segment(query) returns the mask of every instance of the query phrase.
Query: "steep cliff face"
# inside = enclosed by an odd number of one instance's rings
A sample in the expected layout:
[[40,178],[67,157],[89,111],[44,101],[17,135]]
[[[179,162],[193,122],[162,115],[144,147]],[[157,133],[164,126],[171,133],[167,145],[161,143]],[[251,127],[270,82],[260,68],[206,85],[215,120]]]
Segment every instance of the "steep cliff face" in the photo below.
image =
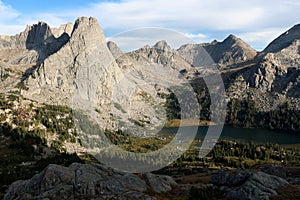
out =
[[[95,112],[95,110],[101,110],[101,115],[96,118],[104,120],[101,122],[102,128],[113,128],[113,122],[108,120],[111,112],[112,92],[113,88],[116,83],[118,75],[120,74],[119,69],[113,57],[107,47],[105,38],[103,32],[95,18],[91,18],[81,17],[76,20],[70,37],[66,43],[60,46],[59,50],[50,55],[34,68],[24,81],[24,84],[29,88],[26,90],[22,90],[22,95],[30,99],[43,103],[59,105],[66,105],[75,109],[88,110]],[[66,32],[62,34],[69,36]]]
[[37,45],[43,43],[47,40],[51,38],[52,34],[50,28],[47,24],[43,22],[38,22],[40,23],[31,26],[27,26],[24,32],[21,32],[21,33],[14,36],[1,36],[0,48],[2,49],[13,48],[19,48],[23,49],[28,48],[32,48]]
[[[56,52],[44,60],[41,64],[28,79],[27,82],[29,87],[29,91],[24,91],[24,95],[46,103],[61,104],[71,105],[72,99],[74,92],[78,92],[81,97],[88,100],[96,100],[95,94],[98,84],[92,81],[99,80],[95,77],[103,78],[104,77],[112,78],[113,74],[109,74],[117,70],[108,70],[109,65],[114,65],[114,60],[107,48],[103,33],[95,18],[80,18],[75,22],[73,31],[69,41]],[[105,87],[104,82],[101,88]]]

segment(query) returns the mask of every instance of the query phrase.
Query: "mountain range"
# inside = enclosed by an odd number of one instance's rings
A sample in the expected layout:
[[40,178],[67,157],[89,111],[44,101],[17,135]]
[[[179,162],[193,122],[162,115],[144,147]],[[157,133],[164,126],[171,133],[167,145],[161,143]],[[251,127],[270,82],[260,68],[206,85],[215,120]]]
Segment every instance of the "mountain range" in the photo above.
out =
[[[1,178],[0,197],[7,199],[59,198],[64,199],[156,199],[201,197],[221,199],[224,194],[230,199],[267,199],[285,190],[285,195],[295,195],[299,185],[298,174],[299,151],[296,146],[282,148],[275,144],[245,144],[229,141],[211,142],[216,144],[211,154],[203,159],[199,157],[197,142],[173,164],[159,171],[152,173],[133,174],[108,167],[95,161],[95,155],[99,154],[109,161],[120,157],[120,166],[125,167],[133,162],[134,168],[142,168],[142,162],[147,167],[153,164],[166,166],[171,163],[163,163],[178,152],[182,153],[181,143],[173,143],[171,137],[161,137],[155,134],[162,128],[184,119],[183,124],[194,127],[200,123],[204,125],[217,125],[223,122],[213,120],[214,112],[221,111],[223,101],[212,104],[211,96],[225,95],[226,110],[225,125],[232,126],[273,129],[288,133],[300,134],[300,25],[295,26],[285,32],[268,45],[263,51],[256,51],[241,39],[231,34],[223,41],[199,44],[184,44],[175,50],[164,40],[158,41],[152,46],[147,45],[131,52],[123,52],[116,43],[107,40],[96,18],[79,17],[74,24],[68,23],[57,28],[52,28],[43,21],[27,27],[23,32],[13,36],[0,36],[0,149],[1,156],[0,171]],[[207,84],[207,78],[214,83],[219,83],[215,75],[216,71],[220,75],[226,93],[218,93],[223,85],[216,85],[213,91]],[[164,154],[155,158],[143,159],[144,152],[154,152],[163,148]],[[220,169],[216,174],[217,166],[235,168],[253,167],[253,171]],[[138,156],[130,160],[127,152],[139,152]],[[124,148],[124,152],[115,151],[115,146]],[[113,145],[107,145],[104,141],[108,139]],[[156,175],[163,172],[172,176]],[[193,96],[199,106],[194,106]],[[102,139],[101,130],[107,136]],[[169,149],[161,146],[173,145]],[[266,167],[266,163],[272,163],[271,167]]]
[[[54,105],[63,105],[93,112],[103,129],[117,130],[135,124],[150,128],[160,126],[167,120],[162,110],[171,93],[169,86],[187,82],[192,83],[200,102],[207,102],[207,106],[201,105],[204,120],[209,120],[209,93],[201,77],[209,70],[201,65],[209,55],[220,71],[225,85],[228,107],[227,124],[247,126],[265,126],[269,128],[299,131],[299,116],[293,119],[292,126],[285,127],[279,119],[274,119],[270,116],[279,115],[283,112],[289,111],[297,113],[300,108],[300,25],[296,25],[281,35],[272,42],[261,52],[256,51],[241,39],[231,34],[222,42],[214,41],[202,44],[184,44],[177,50],[172,49],[165,41],[159,41],[152,47],[146,46],[132,52],[123,53],[114,42],[107,42],[103,32],[96,19],[92,18],[81,17],[73,24],[69,23],[53,29],[43,22],[26,27],[25,31],[13,36],[0,36],[0,93],[18,93],[23,97],[39,103]],[[169,106],[173,113],[180,112],[177,107]],[[264,119],[262,123],[260,118]]]

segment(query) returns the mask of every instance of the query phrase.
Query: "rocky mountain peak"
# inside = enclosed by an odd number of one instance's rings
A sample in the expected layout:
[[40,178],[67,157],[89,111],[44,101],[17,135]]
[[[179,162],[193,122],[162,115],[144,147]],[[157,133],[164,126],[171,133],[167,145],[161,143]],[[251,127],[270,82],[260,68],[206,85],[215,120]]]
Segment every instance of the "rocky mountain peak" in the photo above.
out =
[[178,49],[179,54],[192,63],[197,66],[193,59],[198,61],[201,57],[205,58],[207,53],[210,55],[214,62],[218,64],[224,68],[244,62],[252,59],[256,56],[257,52],[253,49],[246,43],[242,40],[235,36],[231,34],[224,41],[220,42],[214,40],[213,42],[209,43],[189,45],[184,45]]
[[90,46],[90,47],[99,45],[101,42],[102,46],[104,43],[106,47],[106,40],[103,32],[96,18],[90,17],[91,18],[83,17],[79,17],[75,22],[73,30],[71,36],[71,43],[85,44],[83,45],[86,46]]
[[99,29],[100,27],[100,26],[97,19],[92,17],[86,18],[88,17],[79,17],[75,22],[74,26],[74,30],[80,28],[84,27],[86,28],[91,27],[89,28],[94,28]]
[[123,56],[123,53],[121,49],[117,46],[117,44],[111,41],[108,41],[107,44],[107,46],[110,51],[115,59],[119,58],[122,54]]
[[169,51],[173,49],[167,44],[168,43],[164,40],[162,40],[158,42],[153,46],[153,48],[165,51]]
[[53,39],[53,35],[51,29],[48,24],[44,23],[46,22],[39,21],[38,24],[35,24],[30,27],[26,30],[25,31],[26,36],[27,34],[26,44],[27,48],[30,48],[38,44],[43,43],[47,40],[49,39]]
[[[106,44],[106,40],[103,31],[95,18],[91,18],[81,17],[76,20],[72,33],[68,40],[63,45],[59,45],[57,50],[43,60],[39,66],[35,70],[26,80],[29,89],[21,94],[28,98],[36,100],[43,103],[74,106],[83,108],[82,102],[89,102],[84,104],[85,109],[101,104],[101,109],[105,118],[108,111],[108,105],[111,101],[110,95],[112,90],[112,86],[115,82],[115,78],[118,72],[118,68],[113,57]],[[105,127],[111,124],[106,122],[103,126]],[[68,35],[66,33],[62,35]]]
[[282,34],[272,42],[264,49],[263,53],[276,53],[288,47],[293,44],[293,42],[300,39],[300,24],[299,24],[297,25],[296,25],[287,31]]
[[224,41],[219,44],[222,44],[226,49],[226,47],[229,48],[236,46],[237,46],[242,49],[244,50],[251,51],[256,51],[254,50],[246,43],[241,39],[236,36],[232,34],[230,34]]
[[148,64],[152,63],[159,64],[165,67],[169,67],[175,69],[180,70],[191,67],[189,63],[180,56],[177,51],[173,50],[167,43],[165,40],[162,40],[157,42],[154,46],[150,47],[148,45],[135,51],[128,54],[133,60],[135,60],[140,63],[144,64]]
[[236,41],[241,40],[239,38],[232,34],[230,34],[224,41],[224,42],[227,41]]
[[215,44],[220,43],[216,40],[214,40],[209,44],[213,45],[217,45]]
[[58,51],[63,45],[69,41],[69,35],[62,33],[59,37],[55,37],[49,25],[45,22],[39,21],[38,23],[26,27],[24,31],[14,36],[4,36],[0,37],[0,56],[4,59],[11,64],[25,64],[34,65],[38,62],[40,63],[46,58],[50,55]]
[[69,23],[61,25],[59,28],[53,28],[51,29],[53,34],[56,38],[58,38],[63,34],[65,33],[69,35],[70,37],[73,30],[74,26],[73,24],[69,22]]
[[25,31],[21,32],[21,33],[14,36],[5,36],[0,38],[0,49],[20,48],[25,49],[32,49],[36,46],[52,39],[54,39],[51,29],[48,25],[47,23],[40,21],[36,24],[34,24],[26,27]]

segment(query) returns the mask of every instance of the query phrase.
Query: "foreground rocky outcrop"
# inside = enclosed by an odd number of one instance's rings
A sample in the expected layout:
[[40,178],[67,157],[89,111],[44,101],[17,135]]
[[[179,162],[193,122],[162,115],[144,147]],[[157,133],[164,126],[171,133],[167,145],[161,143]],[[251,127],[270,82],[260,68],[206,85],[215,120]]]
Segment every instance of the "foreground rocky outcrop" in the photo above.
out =
[[260,172],[252,172],[244,171],[234,172],[224,169],[218,171],[216,175],[212,177],[212,183],[222,188],[225,192],[225,196],[230,199],[253,200],[258,200],[256,199],[264,200],[268,200],[272,196],[277,195],[276,189],[289,184],[285,179],[259,171]]
[[172,190],[177,184],[171,177],[152,174],[148,173],[141,177],[133,174],[116,171],[99,164],[84,164],[74,163],[67,167],[51,164],[40,173],[28,180],[22,180],[14,182],[10,187],[3,200],[22,199],[92,199],[157,199],[147,193],[163,193]]

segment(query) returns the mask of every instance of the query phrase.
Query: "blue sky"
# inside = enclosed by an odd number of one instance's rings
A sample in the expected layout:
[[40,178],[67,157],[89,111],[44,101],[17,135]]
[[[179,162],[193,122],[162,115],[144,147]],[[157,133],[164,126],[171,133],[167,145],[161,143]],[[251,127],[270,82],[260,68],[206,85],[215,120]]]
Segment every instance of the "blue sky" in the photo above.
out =
[[296,24],[300,23],[300,0],[267,0],[263,1],[259,0],[246,1],[238,0],[183,0],[121,0],[117,1],[81,0],[64,0],[60,1],[54,0],[35,1],[31,0],[0,0],[0,35],[14,35],[24,30],[27,24],[31,25],[40,20],[46,22],[52,27],[57,27],[61,24],[69,22],[74,22],[77,17],[82,16],[92,16],[97,18],[107,37],[110,37],[121,32],[144,27],[157,27],[171,29],[182,33],[199,43],[202,42],[208,42],[214,39],[221,40],[225,39],[229,34],[233,34],[241,38],[255,48],[259,50],[263,49],[270,41],[289,28]]

